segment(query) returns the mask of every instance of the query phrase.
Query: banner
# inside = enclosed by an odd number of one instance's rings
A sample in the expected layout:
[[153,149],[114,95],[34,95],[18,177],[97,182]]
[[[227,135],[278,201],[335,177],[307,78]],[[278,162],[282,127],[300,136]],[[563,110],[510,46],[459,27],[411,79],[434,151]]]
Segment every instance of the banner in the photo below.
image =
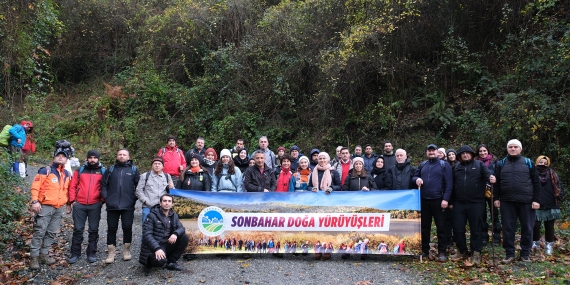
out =
[[420,214],[420,203],[419,190],[349,191],[335,191],[328,195],[323,192],[246,192],[242,193],[222,192],[208,192],[173,189],[169,192],[176,197],[174,209],[179,215],[186,228],[200,244],[196,253],[242,253],[246,252],[265,253],[305,253],[314,252],[382,254],[408,254],[417,255],[421,253]]

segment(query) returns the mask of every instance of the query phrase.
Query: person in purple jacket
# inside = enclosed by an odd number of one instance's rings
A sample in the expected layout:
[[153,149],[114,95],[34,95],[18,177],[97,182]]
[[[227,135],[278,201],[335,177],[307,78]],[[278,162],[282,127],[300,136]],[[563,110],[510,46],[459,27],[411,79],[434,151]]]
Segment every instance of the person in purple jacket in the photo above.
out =
[[426,149],[427,160],[421,163],[417,169],[412,179],[420,189],[421,205],[421,225],[422,247],[422,256],[429,257],[429,246],[432,218],[436,224],[438,240],[438,260],[442,262],[447,260],[446,253],[447,237],[445,231],[445,212],[448,207],[448,201],[450,201],[453,185],[452,169],[448,163],[438,158],[438,149],[436,145],[430,144]]

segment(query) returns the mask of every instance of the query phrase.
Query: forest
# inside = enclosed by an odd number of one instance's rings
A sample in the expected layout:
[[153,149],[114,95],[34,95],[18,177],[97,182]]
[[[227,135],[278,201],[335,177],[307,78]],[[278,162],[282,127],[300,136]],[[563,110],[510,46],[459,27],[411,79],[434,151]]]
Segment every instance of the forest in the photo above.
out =
[[205,137],[207,146],[219,150],[233,146],[237,138],[244,138],[251,152],[261,134],[269,137],[270,147],[299,145],[305,153],[315,147],[331,151],[338,145],[372,144],[379,153],[384,139],[391,139],[396,148],[404,148],[419,161],[428,142],[448,148],[486,143],[497,156],[503,156],[508,139],[517,138],[523,142],[523,154],[533,157],[543,154],[550,156],[554,167],[564,172],[570,162],[569,126],[570,54],[570,2],[553,0],[508,1],[388,0],[309,0],[305,1],[253,0],[0,0],[0,105],[2,122],[13,123],[24,118],[34,121],[39,152],[49,153],[55,140],[66,137],[82,154],[91,148],[99,148],[109,163],[119,147],[128,147],[136,160],[148,161],[169,135],[176,135],[181,149],[189,149],[198,137]]

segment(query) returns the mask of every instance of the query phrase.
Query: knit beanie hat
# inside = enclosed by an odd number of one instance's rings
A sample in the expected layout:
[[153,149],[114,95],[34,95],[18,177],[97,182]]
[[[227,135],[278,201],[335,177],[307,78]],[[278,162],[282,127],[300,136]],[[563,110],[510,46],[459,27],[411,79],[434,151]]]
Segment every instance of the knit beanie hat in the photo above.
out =
[[164,162],[162,157],[158,156],[157,156],[153,158],[152,163],[153,165],[155,161],[156,161],[160,162],[164,167]]
[[298,150],[296,151],[300,152],[300,148],[298,146],[294,145],[290,148],[290,152],[294,150]]
[[231,157],[231,152],[227,149],[223,149],[220,153],[220,157],[227,156],[231,158],[232,156]]
[[87,153],[87,158],[94,156],[95,157],[98,159],[100,159],[100,153],[96,150],[89,150]]
[[278,151],[283,150],[285,153],[286,151],[285,147],[281,146],[279,146],[277,150]]
[[516,145],[518,145],[522,150],[522,143],[517,139],[512,139],[508,142],[507,147],[508,150],[508,146],[513,144]]
[[310,164],[310,161],[308,157],[306,156],[301,156],[299,159],[299,165],[301,161],[306,160],[308,164],[309,162]]
[[356,157],[354,158],[353,159],[353,164],[357,163],[355,162],[361,162],[364,166],[364,161],[362,157]]
[[324,152],[320,152],[318,156],[321,157],[319,156],[323,156],[328,160],[326,161],[330,161],[330,157],[328,153]]

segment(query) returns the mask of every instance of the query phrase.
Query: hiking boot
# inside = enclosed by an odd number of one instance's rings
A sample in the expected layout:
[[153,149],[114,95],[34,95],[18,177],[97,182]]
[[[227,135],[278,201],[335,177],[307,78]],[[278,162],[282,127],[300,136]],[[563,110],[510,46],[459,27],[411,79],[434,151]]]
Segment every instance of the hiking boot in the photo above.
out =
[[115,259],[116,252],[115,251],[115,246],[113,245],[108,245],[108,254],[107,259],[103,262],[107,264],[114,263]]
[[144,265],[143,270],[143,271],[146,277],[147,276],[150,274],[151,270],[152,267],[148,265]]
[[523,262],[532,262],[529,257],[530,256],[520,256],[519,260]]
[[93,263],[97,261],[97,259],[95,255],[88,255],[87,259],[89,263]]
[[471,263],[474,265],[479,265],[481,261],[481,253],[476,251],[474,251],[472,256],[471,259]]
[[166,269],[171,270],[177,271],[181,271],[184,269],[181,266],[176,263],[169,263],[166,265]]
[[124,261],[128,261],[132,258],[130,250],[131,243],[127,243],[123,244],[123,259]]
[[468,257],[469,256],[465,253],[459,253],[459,252],[455,254],[450,256],[451,259],[463,259]]
[[77,262],[79,260],[80,256],[76,255],[72,255],[68,260],[68,261],[69,264],[73,264]]
[[539,251],[540,249],[540,241],[532,241],[532,244],[531,251]]
[[55,263],[57,261],[48,255],[47,254],[45,255],[40,254],[39,257],[39,262],[44,263],[42,264],[50,265]]
[[39,257],[37,256],[33,257],[32,255],[30,262],[30,269],[34,270],[38,270],[40,268],[39,261]]
[[440,253],[438,256],[438,261],[442,262],[446,262],[447,260],[447,258],[445,254],[444,253]]
[[546,242],[546,247],[545,254],[551,256],[553,252],[553,250],[554,242]]
[[514,261],[514,257],[506,257],[500,262],[503,264],[510,264]]

